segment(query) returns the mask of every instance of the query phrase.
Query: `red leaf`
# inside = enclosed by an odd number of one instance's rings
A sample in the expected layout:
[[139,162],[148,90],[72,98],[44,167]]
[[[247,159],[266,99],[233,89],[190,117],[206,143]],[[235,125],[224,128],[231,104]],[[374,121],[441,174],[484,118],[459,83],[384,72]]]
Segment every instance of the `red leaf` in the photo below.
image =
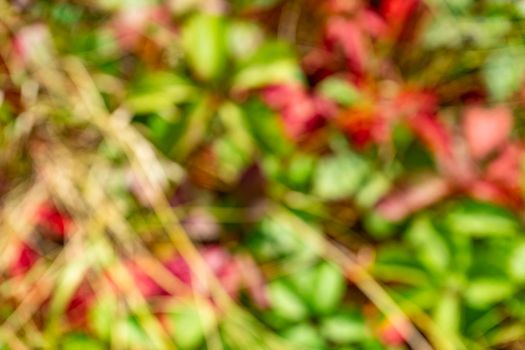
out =
[[501,204],[502,205],[507,205],[512,204],[513,200],[506,191],[496,184],[492,182],[484,180],[477,180],[477,181],[470,183],[467,189],[470,196],[478,200]]
[[419,0],[381,0],[380,11],[381,14],[392,28],[397,32],[399,32],[400,28],[405,24],[414,13],[416,9],[420,2]]
[[387,122],[376,113],[372,111],[349,110],[343,113],[340,118],[339,123],[354,145],[358,148],[363,148],[372,143],[380,143],[385,141],[388,137]]
[[27,272],[34,264],[38,259],[38,253],[34,249],[24,242],[21,242],[17,245],[14,259],[10,262],[9,267],[9,271],[11,276],[21,275]]
[[433,92],[429,91],[413,90],[408,89],[403,91],[396,97],[395,101],[395,105],[398,110],[402,113],[408,116],[420,114],[429,115],[434,115],[437,113],[438,101],[436,96]]
[[506,141],[510,133],[512,126],[512,112],[507,108],[502,106],[491,108],[486,108],[478,106],[467,107],[464,113],[463,122],[463,129],[469,150],[472,156],[476,159],[481,159],[502,146]]
[[66,315],[70,323],[73,327],[77,327],[86,326],[88,321],[88,311],[90,307],[95,299],[95,294],[86,281],[84,281],[78,288],[75,292],[68,305],[66,311]]
[[450,132],[440,120],[436,116],[427,114],[418,114],[408,119],[409,125],[415,133],[429,148],[439,161],[446,163],[450,162],[450,160],[453,154],[452,147],[452,139]]
[[135,261],[126,261],[126,267],[133,278],[135,284],[141,293],[145,298],[149,298],[153,297],[168,294],[144,271],[143,271]]
[[63,237],[67,235],[70,231],[72,224],[71,219],[67,215],[60,212],[53,204],[49,203],[45,203],[40,206],[36,215],[36,222],[51,233],[59,237]]

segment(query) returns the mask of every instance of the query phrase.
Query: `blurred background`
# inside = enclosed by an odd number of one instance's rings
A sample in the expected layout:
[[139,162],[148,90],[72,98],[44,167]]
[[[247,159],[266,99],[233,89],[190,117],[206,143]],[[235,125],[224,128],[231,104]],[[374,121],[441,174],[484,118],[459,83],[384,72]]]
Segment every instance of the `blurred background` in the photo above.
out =
[[525,1],[519,0],[73,0],[0,0],[0,349],[131,350],[170,349],[193,350],[448,350],[525,349],[525,257],[523,157],[525,153]]

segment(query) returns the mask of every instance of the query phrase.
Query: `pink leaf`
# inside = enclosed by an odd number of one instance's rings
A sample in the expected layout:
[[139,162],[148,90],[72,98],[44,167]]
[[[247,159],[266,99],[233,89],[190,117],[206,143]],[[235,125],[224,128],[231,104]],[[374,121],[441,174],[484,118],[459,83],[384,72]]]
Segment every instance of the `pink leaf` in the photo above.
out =
[[510,133],[512,126],[512,112],[507,108],[502,106],[493,108],[486,108],[478,106],[467,107],[464,113],[463,124],[463,129],[468,147],[471,154],[475,159],[479,159],[483,158],[502,146],[506,141]]
[[125,264],[134,281],[139,290],[144,297],[148,298],[167,294],[145,271],[143,271],[135,261],[129,261]]
[[188,216],[184,219],[182,223],[186,231],[190,237],[194,240],[205,241],[209,241],[217,238],[219,234],[220,227],[215,218],[212,214],[205,210],[201,209],[197,209],[191,211]]
[[42,24],[34,24],[22,28],[16,33],[12,42],[13,52],[17,60],[16,64],[23,63],[43,63],[49,59],[52,46],[51,38],[47,27]]
[[411,214],[417,211],[433,204],[450,194],[451,188],[448,181],[435,176],[436,177],[428,177],[406,188],[400,188],[391,193],[381,200],[377,206],[378,212],[388,220],[399,221],[405,218]]
[[271,107],[279,111],[284,124],[286,133],[292,138],[297,139],[306,134],[315,130],[336,112],[336,106],[331,102],[318,96],[310,95],[302,86],[281,85],[277,85],[266,88],[263,92],[262,96],[265,102]]
[[116,14],[112,21],[111,26],[118,41],[118,42],[123,49],[132,49],[140,39],[148,25],[152,24],[168,26],[170,17],[169,16],[169,9],[159,6],[131,6],[125,8]]
[[325,0],[326,2],[326,7],[329,12],[334,13],[350,13],[356,10],[359,6],[360,5],[358,0]]
[[521,178],[521,166],[525,152],[525,150],[523,146],[516,144],[508,144],[503,150],[498,157],[491,162],[488,167],[486,173],[488,178],[492,180],[508,184],[519,186]]
[[388,28],[384,20],[374,12],[369,10],[364,10],[359,12],[357,19],[360,27],[373,37],[380,37],[386,34]]
[[359,74],[363,73],[368,56],[368,50],[366,41],[362,31],[358,24],[353,21],[341,17],[337,17],[329,21],[326,30],[326,38],[328,47],[332,47],[339,46],[342,50],[348,62],[349,68]]
[[260,270],[254,261],[250,256],[246,255],[239,258],[239,265],[240,269],[243,279],[244,286],[248,289],[249,294],[257,306],[261,308],[265,308],[269,306],[269,301],[268,296],[266,292],[265,285],[265,281],[263,276]]
[[[213,247],[207,247],[200,250],[202,257],[212,272],[219,281],[224,289],[233,297],[237,296],[241,283],[240,276],[235,259],[225,250],[218,246]],[[207,293],[205,286],[199,283],[190,266],[181,256],[177,256],[166,263],[167,269],[171,272],[183,283],[191,287],[196,291],[202,293]]]

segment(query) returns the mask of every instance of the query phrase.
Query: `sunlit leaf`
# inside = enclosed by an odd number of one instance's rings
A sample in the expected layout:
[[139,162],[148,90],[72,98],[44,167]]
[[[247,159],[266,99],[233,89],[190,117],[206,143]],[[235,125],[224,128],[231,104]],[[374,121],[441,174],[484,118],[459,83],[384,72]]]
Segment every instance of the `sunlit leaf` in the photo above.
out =
[[204,80],[211,80],[216,79],[225,73],[227,56],[226,29],[225,19],[217,16],[200,13],[193,16],[184,24],[182,35],[183,46],[190,65],[195,74],[200,78]]
[[282,334],[283,337],[293,343],[305,349],[314,350],[320,350],[325,348],[325,344],[322,337],[317,329],[310,325],[305,323],[302,323],[298,325],[288,329]]
[[461,320],[461,304],[459,295],[451,292],[445,292],[440,298],[434,307],[433,314],[433,319],[437,326],[442,330],[450,334],[455,334],[458,332]]
[[510,213],[504,209],[490,204],[478,202],[464,202],[457,205],[453,210],[449,212],[446,218],[449,229],[456,234],[461,234],[476,237],[505,236],[510,236],[516,234],[519,229],[519,225],[515,217]]
[[369,337],[369,332],[364,321],[363,317],[356,312],[344,312],[340,313],[337,313],[331,316],[324,318],[321,322],[321,332],[327,339],[335,343],[340,344],[351,343],[361,341]]
[[508,269],[509,274],[517,281],[521,282],[525,281],[525,242],[521,242],[515,247],[510,257]]
[[341,199],[353,195],[362,183],[368,172],[368,166],[363,160],[356,156],[351,154],[341,154],[321,159],[318,164],[316,173],[314,179],[314,185],[313,192],[324,199],[333,200]]
[[206,336],[215,326],[216,322],[215,314],[212,308],[208,305],[204,303],[191,303],[181,302],[173,306],[170,310],[167,317],[169,327],[179,349],[197,349],[203,343]]
[[270,303],[273,309],[280,316],[291,321],[299,321],[305,319],[308,315],[308,310],[305,304],[289,285],[280,280],[278,280],[271,283],[268,287],[268,291],[270,299]]
[[444,272],[450,263],[450,253],[446,243],[442,236],[442,234],[436,230],[428,217],[422,216],[414,220],[406,234],[406,238],[414,248],[417,255],[426,267],[433,271]]
[[500,50],[496,51],[488,57],[483,69],[483,76],[485,84],[494,100],[499,101],[509,97],[516,92],[522,84],[525,73],[525,51],[521,48],[512,48],[510,49]]
[[73,334],[66,335],[62,341],[62,345],[61,349],[66,350],[102,350],[106,348],[103,344],[85,334],[79,333],[73,333]]
[[313,289],[313,293],[311,297],[311,304],[314,311],[319,314],[327,314],[335,310],[342,299],[346,290],[345,278],[339,268],[329,263],[321,263],[317,269],[317,274],[314,285],[319,287]]
[[508,298],[514,291],[514,286],[510,281],[502,279],[478,279],[471,281],[464,293],[465,299],[469,305],[480,308],[487,307]]

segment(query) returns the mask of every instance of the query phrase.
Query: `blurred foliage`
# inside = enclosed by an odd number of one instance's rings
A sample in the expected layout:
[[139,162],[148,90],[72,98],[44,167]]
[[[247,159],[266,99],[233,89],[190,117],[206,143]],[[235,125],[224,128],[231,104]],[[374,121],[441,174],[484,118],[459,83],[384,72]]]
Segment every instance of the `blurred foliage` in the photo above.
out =
[[525,257],[523,176],[525,95],[525,1],[424,0],[228,0],[102,0],[88,1],[0,0],[0,349],[211,349],[421,350],[520,349],[525,346]]

